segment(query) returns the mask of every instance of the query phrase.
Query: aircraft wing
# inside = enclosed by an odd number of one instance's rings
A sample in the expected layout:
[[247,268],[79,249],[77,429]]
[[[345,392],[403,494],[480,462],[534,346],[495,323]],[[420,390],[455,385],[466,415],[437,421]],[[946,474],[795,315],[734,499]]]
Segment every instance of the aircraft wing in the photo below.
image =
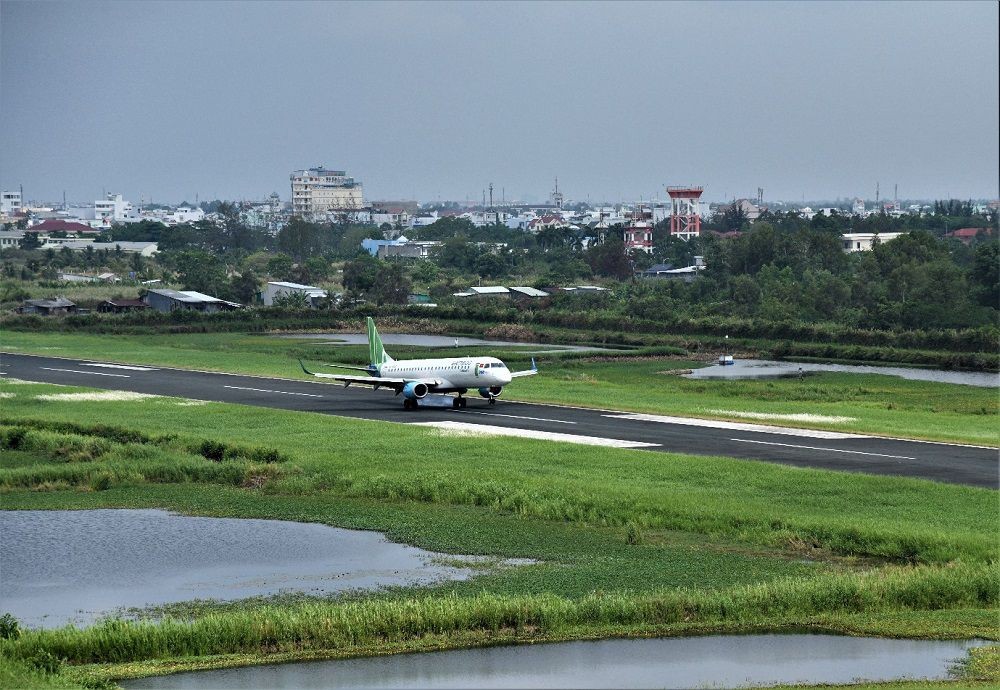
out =
[[300,365],[305,373],[320,378],[329,379],[343,383],[347,387],[353,384],[368,385],[372,386],[376,389],[384,387],[400,392],[407,383],[415,381],[425,383],[431,390],[443,382],[439,379],[410,379],[387,377],[346,375],[318,373],[309,371],[300,360]]
[[537,374],[538,372],[537,366],[534,358],[531,359],[532,367],[528,370],[524,370],[516,372],[512,372],[510,375],[512,379],[520,377],[528,376]]

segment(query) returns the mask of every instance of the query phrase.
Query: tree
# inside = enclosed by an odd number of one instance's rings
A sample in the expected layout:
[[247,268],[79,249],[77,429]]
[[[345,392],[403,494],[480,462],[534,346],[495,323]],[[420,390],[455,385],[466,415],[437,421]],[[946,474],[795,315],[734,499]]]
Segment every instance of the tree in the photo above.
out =
[[319,225],[308,222],[297,216],[291,219],[278,233],[277,244],[279,250],[291,256],[297,261],[301,262],[307,257],[320,252],[322,248]]
[[261,285],[261,279],[251,270],[245,270],[240,274],[232,277],[230,290],[237,300],[243,304],[251,304],[256,302]]
[[375,258],[366,254],[344,264],[342,281],[345,288],[353,293],[363,295],[373,290],[378,279],[382,262]]
[[319,281],[328,279],[330,274],[331,267],[330,262],[320,256],[313,256],[305,261],[304,266],[311,277],[310,281]]
[[289,309],[297,309],[301,310],[308,309],[310,306],[307,295],[298,291],[291,291],[287,292],[283,292],[276,296],[273,301],[273,306]]
[[145,262],[141,253],[135,252],[137,253],[132,254],[130,261],[130,267],[135,273],[137,277],[145,271]]
[[217,256],[203,250],[185,250],[176,254],[173,258],[180,280],[186,289],[200,292],[218,297],[228,296],[230,292],[230,285],[226,277],[225,266]]
[[973,287],[973,293],[978,303],[986,307],[1000,308],[1000,242],[995,240],[990,242],[980,244],[976,247],[972,266],[969,275],[970,282]]
[[20,244],[20,249],[29,251],[37,249],[42,245],[37,232],[25,232]]
[[397,262],[392,262],[381,266],[378,272],[376,284],[373,289],[369,291],[369,296],[373,298],[378,305],[389,304],[406,304],[411,290],[411,285],[403,265]]
[[292,257],[282,253],[278,253],[271,258],[267,263],[267,273],[273,278],[283,281],[288,280],[291,276],[293,270],[294,264]]
[[623,241],[616,234],[609,237],[603,244],[590,248],[587,253],[587,261],[595,274],[603,276],[621,279],[627,279],[632,277],[633,273],[632,263],[628,255]]

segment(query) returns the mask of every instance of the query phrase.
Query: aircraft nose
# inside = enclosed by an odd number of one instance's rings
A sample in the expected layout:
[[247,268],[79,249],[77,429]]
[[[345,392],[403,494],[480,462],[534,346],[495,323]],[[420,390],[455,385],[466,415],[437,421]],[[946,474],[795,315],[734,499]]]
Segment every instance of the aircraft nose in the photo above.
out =
[[506,385],[510,383],[512,379],[509,371],[505,370],[496,373],[498,381],[501,385]]

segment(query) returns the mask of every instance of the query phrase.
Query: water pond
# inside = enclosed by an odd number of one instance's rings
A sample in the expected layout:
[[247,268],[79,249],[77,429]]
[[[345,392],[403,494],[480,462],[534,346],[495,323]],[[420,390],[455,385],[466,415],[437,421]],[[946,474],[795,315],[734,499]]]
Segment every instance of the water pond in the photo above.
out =
[[611,640],[500,647],[343,660],[248,667],[145,678],[120,683],[129,690],[161,688],[197,689],[220,688],[242,689],[261,688],[673,688],[718,687],[802,683],[847,683],[859,680],[882,681],[905,678],[946,678],[950,667],[980,641],[938,641],[859,638],[824,635],[751,635],[631,640]]
[[785,378],[798,376],[800,368],[803,373],[822,371],[898,376],[904,379],[968,385],[983,387],[1000,387],[1000,373],[952,371],[905,367],[885,367],[881,366],[791,362],[748,359],[736,359],[731,366],[714,365],[695,370],[685,376],[695,379],[734,379]]
[[477,571],[460,565],[463,559],[473,565],[474,558],[448,556],[446,565],[437,554],[387,540],[381,533],[333,528],[325,525],[271,520],[189,517],[158,510],[88,510],[80,511],[0,511],[0,611],[9,612],[30,627],[56,627],[70,622],[85,624],[123,610],[200,599],[229,600],[291,592],[322,596],[352,590],[430,583],[446,579],[466,579]]

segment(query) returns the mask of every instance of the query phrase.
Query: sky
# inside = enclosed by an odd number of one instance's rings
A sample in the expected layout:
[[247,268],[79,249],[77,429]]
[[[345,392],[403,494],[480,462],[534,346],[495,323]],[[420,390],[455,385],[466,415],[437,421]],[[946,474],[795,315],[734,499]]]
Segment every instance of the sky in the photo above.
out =
[[1000,107],[998,103],[998,2],[658,2],[654,3],[440,2],[1,2],[0,13],[0,186],[24,190],[25,200],[91,201],[117,191],[133,202],[263,198],[273,192],[288,200],[292,170],[320,165],[346,171],[364,184],[366,199],[477,200],[492,182],[495,199],[543,201],[557,178],[569,201],[662,199],[664,185],[702,184],[710,201],[755,196],[760,186],[768,200],[874,198],[877,182],[885,199],[898,187],[900,199],[1000,197]]

